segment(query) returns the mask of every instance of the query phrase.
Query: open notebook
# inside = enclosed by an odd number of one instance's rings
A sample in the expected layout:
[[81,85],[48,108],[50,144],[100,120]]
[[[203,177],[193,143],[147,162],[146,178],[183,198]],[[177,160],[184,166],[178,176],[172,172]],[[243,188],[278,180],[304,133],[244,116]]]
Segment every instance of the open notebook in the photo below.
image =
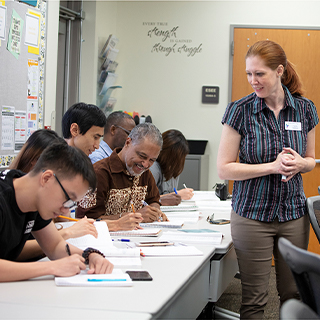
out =
[[84,270],[79,274],[69,277],[55,277],[55,284],[58,286],[92,286],[99,287],[104,286],[102,287],[109,286],[107,287],[132,286],[133,284],[131,279],[128,274],[119,269],[114,269],[111,274],[87,274],[87,270]]
[[[99,250],[104,253],[107,259],[117,267],[132,266],[141,266],[140,250],[137,248],[119,248],[114,245],[110,236],[107,224],[103,221],[95,221],[94,224],[98,232],[98,239],[91,235],[86,235],[81,237],[68,239],[65,241],[83,250],[88,247],[92,247]],[[76,222],[64,222],[58,224],[62,225],[64,229],[71,226]]]

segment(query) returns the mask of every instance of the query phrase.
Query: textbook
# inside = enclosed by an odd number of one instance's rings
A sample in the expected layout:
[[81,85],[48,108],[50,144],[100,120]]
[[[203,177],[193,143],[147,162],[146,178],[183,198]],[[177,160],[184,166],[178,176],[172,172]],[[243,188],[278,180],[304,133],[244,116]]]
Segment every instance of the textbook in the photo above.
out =
[[137,237],[150,236],[157,237],[161,233],[161,229],[159,228],[154,228],[150,229],[140,229],[136,230],[122,231],[110,232],[110,235],[113,236],[139,236]]
[[55,284],[58,286],[87,286],[102,287],[109,286],[107,287],[129,286],[133,285],[132,281],[129,275],[125,273],[120,269],[114,269],[111,274],[87,274],[87,270],[82,270],[79,274],[69,277],[55,277]]

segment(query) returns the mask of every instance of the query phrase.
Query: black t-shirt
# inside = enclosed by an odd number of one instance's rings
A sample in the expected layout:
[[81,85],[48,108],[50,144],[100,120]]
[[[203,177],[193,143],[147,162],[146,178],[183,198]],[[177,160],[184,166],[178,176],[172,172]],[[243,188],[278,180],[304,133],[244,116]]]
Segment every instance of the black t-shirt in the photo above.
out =
[[48,225],[52,220],[43,220],[37,211],[33,212],[22,212],[17,205],[15,197],[15,191],[13,185],[13,179],[18,178],[24,175],[23,172],[16,170],[6,170],[0,173],[0,259],[4,259],[13,261],[18,257],[30,235],[31,231],[36,231],[41,229]]

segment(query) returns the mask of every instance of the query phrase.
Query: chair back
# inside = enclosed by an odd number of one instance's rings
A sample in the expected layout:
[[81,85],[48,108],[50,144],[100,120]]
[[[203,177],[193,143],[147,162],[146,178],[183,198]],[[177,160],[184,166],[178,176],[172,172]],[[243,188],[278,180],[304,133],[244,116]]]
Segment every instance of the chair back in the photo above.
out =
[[298,300],[294,299],[290,299],[283,304],[280,310],[280,319],[283,320],[288,320],[313,319],[317,319],[319,320],[320,318],[313,310],[304,303]]
[[310,222],[315,233],[319,243],[320,243],[320,195],[318,196],[309,197],[307,200],[307,210],[310,218]]
[[291,270],[293,275],[299,292],[301,297],[302,301],[310,307],[314,311],[320,316],[320,256],[316,254],[302,249],[295,246],[288,240],[282,237],[280,237],[278,244],[279,250],[281,254]]

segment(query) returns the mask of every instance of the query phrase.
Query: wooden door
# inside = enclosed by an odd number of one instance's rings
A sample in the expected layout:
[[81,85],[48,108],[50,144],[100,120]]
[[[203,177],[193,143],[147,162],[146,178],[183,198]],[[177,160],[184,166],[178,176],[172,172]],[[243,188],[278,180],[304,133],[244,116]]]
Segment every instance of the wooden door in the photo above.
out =
[[[296,70],[302,81],[305,92],[304,96],[313,101],[317,108],[318,114],[320,117],[320,92],[319,85],[320,63],[319,55],[320,45],[320,30],[296,29],[248,28],[234,28],[234,47],[233,64],[232,87],[232,101],[239,99],[244,96],[249,94],[253,91],[246,78],[245,67],[245,56],[247,51],[251,45],[260,40],[268,39],[276,42],[280,44],[286,53],[288,60],[295,65]],[[305,193],[307,197],[318,195],[317,189],[320,184],[320,164],[317,164],[315,168],[310,172],[302,175]],[[320,245],[311,227],[309,247],[309,250],[320,254]],[[318,126],[316,130],[316,159],[320,159],[320,127]],[[229,188],[232,188],[232,184],[229,184]]]

